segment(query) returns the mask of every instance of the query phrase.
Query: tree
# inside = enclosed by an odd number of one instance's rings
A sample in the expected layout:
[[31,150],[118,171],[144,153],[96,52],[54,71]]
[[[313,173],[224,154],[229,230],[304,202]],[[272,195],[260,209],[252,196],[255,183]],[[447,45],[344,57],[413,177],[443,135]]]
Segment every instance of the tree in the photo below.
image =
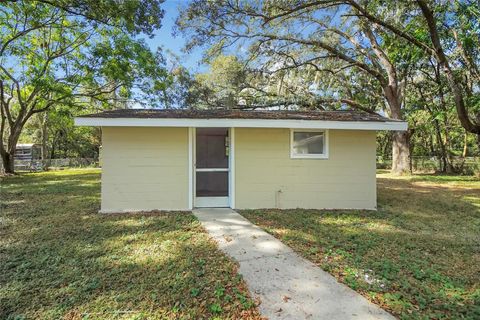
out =
[[[453,66],[452,60],[456,57],[447,55],[448,51],[452,52],[455,47],[462,52],[462,64],[468,67],[468,73],[473,77],[478,79],[479,74],[478,46],[479,42],[478,35],[480,31],[480,8],[477,1],[473,0],[459,1],[437,1],[417,0],[410,2],[408,6],[410,10],[404,14],[409,18],[399,22],[378,13],[383,9],[374,2],[368,6],[366,1],[345,0],[344,2],[356,9],[363,18],[405,40],[410,44],[423,50],[425,54],[434,58],[440,66],[447,79],[449,87],[454,97],[455,106],[458,118],[462,126],[469,132],[476,134],[480,145],[480,109],[477,102],[473,103],[466,98],[467,93],[456,75],[457,71]],[[410,27],[405,21],[417,20],[422,17],[422,22],[414,28]],[[425,33],[429,37],[423,37]]]
[[[309,70],[342,80],[349,78],[367,79],[367,82],[376,84],[375,93],[380,89],[390,115],[393,119],[404,119],[402,114],[403,90],[405,75],[389,56],[387,49],[383,44],[389,35],[368,23],[357,14],[358,10],[351,6],[338,6],[339,1],[288,2],[210,1],[199,0],[193,2],[183,13],[177,22],[179,28],[190,35],[189,47],[206,43],[211,45],[211,52],[219,52],[227,50],[233,45],[239,43],[244,47],[249,46],[249,60],[259,66],[267,66],[267,72],[274,73],[290,69],[301,70]],[[372,112],[376,106],[367,106],[357,99],[360,95],[337,87],[334,93],[328,87],[311,89],[312,83],[303,83],[309,93],[313,93],[313,102],[320,106],[327,105],[340,105]],[[395,132],[393,141],[394,172],[401,173],[409,170],[408,132]],[[194,16],[201,18],[195,19],[188,19]],[[297,101],[297,105],[306,105]]]
[[218,55],[208,62],[208,70],[201,73],[192,74],[185,68],[175,63],[171,72],[174,78],[171,86],[167,89],[167,94],[170,106],[205,109],[206,108],[231,108],[252,107],[252,94],[248,90],[253,89],[252,84],[256,79],[255,75],[248,72],[244,68],[244,63],[237,57],[233,55]]
[[221,55],[216,57],[210,64],[210,70],[206,73],[197,74],[195,78],[196,82],[201,86],[208,88],[211,93],[210,98],[206,101],[206,105],[216,107],[223,106],[228,108],[232,108],[238,105],[239,96],[243,86],[246,82],[243,66],[239,61],[237,57],[230,55],[229,56]]
[[[417,2],[427,23],[431,41],[431,46],[426,46],[424,47],[430,49],[443,70],[447,78],[451,90],[454,96],[458,117],[463,127],[468,131],[477,134],[479,137],[479,144],[480,142],[480,110],[477,112],[476,119],[471,119],[467,107],[464,96],[464,92],[458,83],[454,71],[442,45],[437,25],[438,23],[433,11],[426,1],[422,0],[417,0]],[[471,59],[467,55],[467,51],[464,51],[466,61],[474,74],[478,77],[478,68],[476,64],[477,60]],[[460,39],[457,38],[457,46],[463,46]],[[478,16],[476,26],[478,32]]]
[[[470,70],[477,70],[478,54],[474,44],[478,43],[479,10],[474,1],[463,1],[459,2],[443,1],[428,2],[424,0],[408,1],[321,0],[301,1],[217,1],[197,0],[190,4],[177,21],[178,28],[190,36],[189,48],[206,44],[210,46],[208,54],[235,50],[239,55],[249,47],[247,59],[258,66],[270,64],[268,72],[272,72],[272,65],[278,66],[273,72],[294,69],[306,74],[311,70],[344,83],[344,88],[329,85],[319,88],[317,83],[305,82],[309,92],[314,94],[317,105],[334,105],[372,111],[382,109],[375,101],[365,100],[366,92],[362,94],[352,89],[366,83],[373,94],[377,95],[380,90],[388,114],[395,119],[405,119],[405,90],[407,78],[420,60],[432,57],[441,67],[453,96],[458,117],[466,131],[478,133],[478,124],[474,114],[479,107],[465,101],[466,93],[459,76],[466,68],[459,72],[457,65],[470,65]],[[411,132],[394,132],[393,137],[393,171],[397,173],[408,171],[410,148],[408,144]],[[458,34],[457,48],[464,53],[461,60],[449,53],[454,52],[451,30]],[[398,48],[408,48],[413,54],[397,55]],[[315,90],[309,89],[312,84],[316,86]],[[478,74],[470,71],[471,76]]]
[[23,130],[20,140],[29,143],[40,143],[42,146],[42,153],[43,164],[47,169],[50,165],[50,160],[57,158],[98,158],[101,135],[101,129],[94,127],[79,127],[74,125],[74,116],[77,111],[68,106],[55,106],[42,113],[39,113],[32,117]]
[[0,4],[5,3],[5,8],[16,3],[21,5],[28,3],[43,5],[42,7],[46,7],[55,8],[71,16],[82,17],[87,21],[93,22],[100,25],[115,27],[120,29],[126,33],[133,34],[143,33],[152,37],[154,32],[160,28],[164,12],[160,7],[164,0],[147,0],[139,1],[133,0],[127,1],[105,0],[34,0],[30,1],[14,0],[0,0]]
[[43,112],[56,105],[80,107],[93,104],[100,108],[104,107],[115,101],[136,101],[156,105],[160,102],[158,98],[170,82],[170,77],[163,66],[164,62],[160,51],[153,53],[144,42],[135,39],[134,35],[141,31],[150,34],[159,26],[162,14],[159,8],[160,1],[133,1],[117,6],[116,1],[103,1],[98,7],[96,1],[8,1],[0,6],[0,142],[0,152],[5,172],[14,173],[13,162],[16,144],[26,123],[33,115]]

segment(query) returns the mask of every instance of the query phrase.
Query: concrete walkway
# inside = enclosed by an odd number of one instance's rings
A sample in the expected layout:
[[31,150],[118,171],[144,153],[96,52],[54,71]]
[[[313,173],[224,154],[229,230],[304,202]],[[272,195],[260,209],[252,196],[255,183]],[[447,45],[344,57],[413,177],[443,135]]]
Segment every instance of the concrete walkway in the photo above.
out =
[[219,247],[225,252],[239,262],[239,270],[247,284],[251,293],[254,298],[260,298],[260,312],[270,319],[324,319],[328,320],[347,319],[365,320],[370,319],[395,319],[394,317],[346,286],[337,282],[335,278],[295,253],[288,247],[272,236],[265,232],[231,209],[215,208],[197,209],[193,212],[214,239],[218,241]]

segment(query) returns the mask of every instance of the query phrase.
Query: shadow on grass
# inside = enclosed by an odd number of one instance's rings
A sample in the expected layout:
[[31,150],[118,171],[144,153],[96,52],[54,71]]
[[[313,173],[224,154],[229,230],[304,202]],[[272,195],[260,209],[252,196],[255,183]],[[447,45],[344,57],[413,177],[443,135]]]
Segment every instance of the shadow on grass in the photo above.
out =
[[473,176],[461,176],[450,174],[444,174],[424,173],[417,173],[411,177],[410,181],[418,181],[441,182],[452,182],[456,183],[469,182],[480,182],[480,178]]
[[198,222],[191,214],[182,212],[170,213],[159,212],[147,214],[97,215],[99,194],[98,174],[75,174],[67,176],[39,177],[35,176],[15,177],[2,189],[2,224],[0,228],[0,319],[29,318],[56,319],[60,318],[79,319],[87,315],[91,318],[111,318],[134,317],[151,319],[184,317],[193,319],[203,316],[241,317],[242,313],[256,314],[242,281],[236,274],[236,266],[217,250],[216,246],[203,230]]
[[77,171],[73,171],[73,174],[68,174],[68,171],[61,171],[61,174],[54,172],[47,172],[21,175],[5,178],[1,182],[0,192],[4,192],[13,193],[17,195],[32,193],[36,194],[69,193],[75,192],[78,194],[92,194],[99,191],[100,184],[99,173],[91,170],[85,170],[85,172]]
[[380,178],[378,182],[379,211],[285,210],[245,210],[242,214],[283,241],[305,257],[335,275],[338,279],[400,317],[408,319],[433,318],[467,318],[474,319],[480,317],[480,289],[477,284],[480,271],[480,191],[480,186],[475,185],[459,188],[449,185],[418,184],[414,181]]

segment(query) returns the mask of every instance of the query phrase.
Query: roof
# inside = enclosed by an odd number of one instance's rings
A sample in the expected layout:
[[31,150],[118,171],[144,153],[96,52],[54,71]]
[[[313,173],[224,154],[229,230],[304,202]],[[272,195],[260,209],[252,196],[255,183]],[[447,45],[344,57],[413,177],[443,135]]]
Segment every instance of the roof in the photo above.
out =
[[314,111],[258,110],[218,109],[121,109],[86,115],[75,118],[75,123],[79,125],[102,126],[153,126],[176,127],[263,127],[286,128],[360,129],[367,130],[406,130],[407,126],[406,122],[390,119],[382,116],[361,111],[344,110],[338,111]]
[[37,144],[31,143],[24,143],[22,144],[18,144],[17,143],[16,148],[31,148],[35,146],[37,146]]
[[395,121],[376,114],[373,114],[361,111],[344,110],[338,111],[309,111],[265,110],[242,110],[212,109],[195,110],[193,109],[119,109],[81,116],[88,118],[158,118],[179,119],[183,118],[190,119],[285,119],[308,120],[353,121]]

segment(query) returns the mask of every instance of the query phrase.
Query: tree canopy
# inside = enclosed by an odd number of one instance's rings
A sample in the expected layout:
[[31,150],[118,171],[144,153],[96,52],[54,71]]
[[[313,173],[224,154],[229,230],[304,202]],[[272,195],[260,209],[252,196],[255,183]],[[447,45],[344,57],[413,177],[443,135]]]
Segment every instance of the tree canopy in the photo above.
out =
[[[465,156],[478,154],[480,142],[480,57],[480,7],[475,0],[449,1],[410,0],[406,1],[348,0],[269,1],[263,0],[193,0],[185,3],[177,18],[176,28],[186,41],[185,51],[201,48],[206,71],[195,72],[183,66],[180,57],[168,58],[162,50],[152,51],[142,37],[154,37],[163,20],[162,1],[68,0],[4,1],[0,1],[0,132],[2,143],[0,150],[4,165],[10,166],[17,139],[31,139],[33,135],[49,148],[43,154],[84,156],[97,153],[94,143],[99,140],[97,131],[81,132],[73,127],[69,118],[76,114],[104,109],[138,106],[170,108],[325,109],[353,109],[384,115],[409,122],[409,132],[378,133],[378,156],[392,159],[392,170],[397,173],[409,172],[416,156],[438,157],[440,172],[462,171]],[[89,135],[78,139],[85,142],[81,152],[69,142],[81,134]],[[65,146],[65,153],[57,152],[59,145]],[[65,128],[56,127],[57,119]]]
[[[475,1],[364,1],[360,0],[284,1],[218,1],[194,0],[186,7],[177,21],[177,26],[189,39],[187,48],[202,47],[206,49],[206,59],[222,53],[234,53],[242,58],[251,75],[256,75],[256,92],[263,92],[264,106],[273,105],[287,107],[330,108],[352,108],[370,112],[386,113],[394,119],[408,119],[415,109],[432,110],[427,100],[414,98],[412,92],[420,93],[423,78],[429,77],[430,94],[440,99],[440,110],[447,111],[453,106],[458,120],[467,132],[479,134],[480,125],[479,92],[475,85],[478,66],[478,28],[479,6]],[[399,173],[408,171],[411,148],[409,143],[413,130],[407,133],[395,132],[392,136],[393,170]],[[250,106],[245,102],[259,99],[243,99],[245,106]]]
[[134,103],[147,103],[152,106],[161,104],[160,98],[171,80],[164,66],[162,51],[152,52],[145,42],[134,36],[140,32],[152,35],[154,30],[160,26],[163,13],[160,7],[161,1],[127,1],[119,4],[115,1],[77,1],[10,1],[0,4],[0,100],[1,104],[0,141],[7,141],[0,145],[0,152],[6,172],[13,172],[13,156],[16,144],[26,123],[33,115],[58,106],[68,106],[77,110],[86,109],[124,106]]

